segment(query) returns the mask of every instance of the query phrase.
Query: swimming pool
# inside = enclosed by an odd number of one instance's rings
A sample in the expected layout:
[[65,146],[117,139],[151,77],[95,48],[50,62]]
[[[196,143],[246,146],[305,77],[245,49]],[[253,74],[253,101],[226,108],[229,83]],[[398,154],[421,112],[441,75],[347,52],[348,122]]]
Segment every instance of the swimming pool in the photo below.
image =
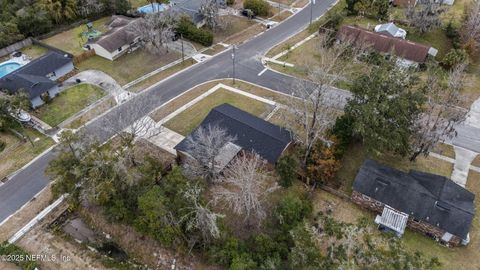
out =
[[21,67],[21,64],[14,62],[3,62],[5,63],[0,63],[0,78],[8,74]]
[[167,7],[166,5],[157,3],[153,3],[153,5],[151,4],[146,5],[138,8],[137,10],[142,13],[152,13],[164,11]]

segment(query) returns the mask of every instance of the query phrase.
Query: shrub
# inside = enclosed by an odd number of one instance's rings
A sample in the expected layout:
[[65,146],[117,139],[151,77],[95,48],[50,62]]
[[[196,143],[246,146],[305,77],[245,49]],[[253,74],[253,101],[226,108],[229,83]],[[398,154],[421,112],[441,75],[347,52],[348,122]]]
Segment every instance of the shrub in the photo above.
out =
[[235,2],[235,0],[227,0],[226,3],[228,6],[232,6]]
[[279,179],[279,183],[281,187],[287,188],[291,186],[296,175],[297,161],[293,157],[289,155],[284,155],[286,156],[281,157],[278,162],[276,166],[276,170],[280,178]]
[[262,0],[245,0],[244,3],[244,9],[249,9],[253,11],[255,16],[266,16],[268,15],[270,6],[269,5],[266,1]]
[[442,63],[446,68],[451,68],[461,63],[464,63],[468,58],[467,52],[463,49],[451,49],[444,57]]
[[289,190],[289,192],[281,199],[276,207],[274,215],[282,230],[286,232],[292,229],[310,215],[312,211],[312,204],[306,193],[299,191]]
[[336,188],[340,187],[340,183],[336,179],[336,174],[340,166],[340,162],[335,156],[335,151],[334,146],[327,146],[322,143],[318,143],[313,150],[307,162],[307,175],[312,179],[317,182],[331,186]]
[[1,152],[5,149],[6,145],[6,142],[2,140],[0,140],[0,152]]
[[458,49],[460,46],[460,35],[457,29],[453,24],[452,21],[449,21],[445,28],[445,33],[448,38],[452,40],[452,44],[455,49]]
[[353,129],[354,119],[346,115],[343,115],[337,119],[330,133],[335,137],[337,143],[336,148],[335,154],[337,158],[341,158],[353,139]]
[[214,38],[212,33],[206,30],[197,28],[188,17],[184,16],[182,17],[181,17],[177,25],[177,30],[176,28],[177,33],[181,35],[185,38],[192,41],[197,42],[205,46],[210,46],[213,42],[213,38]]

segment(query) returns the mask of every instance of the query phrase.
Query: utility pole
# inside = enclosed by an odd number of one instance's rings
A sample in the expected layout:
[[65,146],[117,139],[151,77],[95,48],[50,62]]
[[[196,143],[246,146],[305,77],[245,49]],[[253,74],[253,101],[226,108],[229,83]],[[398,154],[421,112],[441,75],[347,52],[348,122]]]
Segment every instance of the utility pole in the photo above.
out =
[[315,0],[310,0],[310,8],[311,6],[310,11],[310,25],[312,24],[313,20],[313,5],[315,4]]
[[181,40],[182,55],[182,64],[184,61],[184,44],[183,39],[183,35],[182,33],[180,38]]
[[233,45],[232,48],[232,57],[233,73],[233,84],[235,84],[235,45]]

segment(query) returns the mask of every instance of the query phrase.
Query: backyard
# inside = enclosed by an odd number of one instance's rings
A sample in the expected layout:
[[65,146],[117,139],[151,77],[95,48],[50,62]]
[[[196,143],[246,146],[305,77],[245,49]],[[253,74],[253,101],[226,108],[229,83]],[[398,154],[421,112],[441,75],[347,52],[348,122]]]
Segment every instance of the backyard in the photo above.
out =
[[88,70],[100,70],[111,76],[121,85],[123,85],[159,68],[176,60],[181,58],[180,54],[172,50],[167,53],[159,54],[152,54],[143,49],[139,49],[133,52],[125,54],[113,61],[98,56],[94,56],[89,58],[77,65],[77,66],[81,71]]
[[95,86],[87,84],[80,84],[67,89],[61,92],[58,96],[54,98],[48,103],[35,110],[33,114],[52,127],[54,127],[96,101],[105,95],[105,92],[101,89]]
[[264,103],[239,94],[234,93],[228,90],[222,89],[217,90],[186,110],[182,112],[164,124],[164,126],[180,134],[185,136],[187,135],[200,124],[210,111],[213,108],[224,103],[228,103],[239,108],[259,117],[264,117],[272,110],[271,106]]
[[[78,55],[84,52],[83,45],[87,42],[87,38],[81,35],[82,32],[87,31],[87,28],[85,24],[80,25],[67,31],[62,32],[46,39],[41,40],[47,44],[73,54]],[[104,17],[93,22],[93,29],[94,29],[103,33],[108,30],[106,24],[110,19],[110,17]]]
[[0,132],[0,140],[5,142],[6,146],[4,150],[0,152],[0,180],[13,173],[25,165],[48,148],[54,144],[54,141],[48,137],[30,128],[25,128],[25,134],[33,141],[33,145],[27,140],[23,141],[16,136],[9,132]]

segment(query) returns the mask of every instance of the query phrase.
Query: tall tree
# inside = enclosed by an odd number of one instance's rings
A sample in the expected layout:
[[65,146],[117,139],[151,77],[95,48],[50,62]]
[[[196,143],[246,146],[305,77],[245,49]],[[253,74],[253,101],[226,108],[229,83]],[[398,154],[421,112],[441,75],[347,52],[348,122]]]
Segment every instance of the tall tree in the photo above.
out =
[[465,20],[461,29],[461,38],[464,45],[472,54],[480,45],[480,1],[473,1],[471,5],[470,11]]
[[187,151],[190,156],[185,160],[184,167],[187,174],[194,177],[201,177],[206,179],[209,184],[215,181],[219,173],[218,168],[219,164],[223,161],[217,159],[222,149],[226,144],[234,142],[236,138],[229,135],[226,130],[216,125],[209,125],[206,127],[199,127],[192,135],[187,138]]
[[417,80],[408,70],[398,68],[393,61],[376,68],[369,75],[362,75],[355,79],[352,86],[353,98],[349,100],[345,110],[346,115],[354,120],[353,127],[353,133],[362,138],[365,146],[372,152],[379,152],[390,151],[404,156],[409,154],[411,150],[411,144],[412,128],[421,111],[421,107],[424,102],[424,95],[419,91],[412,90]]
[[410,6],[406,12],[406,16],[410,24],[416,28],[422,33],[425,33],[431,31],[440,27],[442,22],[441,21],[440,14],[445,10],[442,6],[442,1],[430,0],[420,0],[418,6],[420,7],[416,7]]
[[442,71],[435,67],[430,68],[428,78],[423,86],[423,90],[427,97],[425,105],[422,108],[423,110],[416,122],[414,128],[413,144],[412,142],[413,153],[410,158],[413,162],[420,154],[428,155],[433,148],[440,142],[456,135],[455,126],[464,120],[468,111],[460,107],[464,100],[461,93],[465,78],[464,71],[466,64],[461,64],[452,69],[444,79]]
[[342,98],[331,93],[331,86],[339,82],[344,81],[345,77],[350,71],[345,61],[354,58],[358,53],[357,49],[351,48],[350,44],[346,43],[336,44],[331,45],[328,37],[322,35],[320,38],[314,60],[305,62],[303,65],[307,70],[308,78],[312,81],[306,81],[300,80],[295,82],[292,89],[292,94],[295,98],[288,99],[286,112],[282,115],[287,126],[293,133],[295,140],[306,148],[303,154],[303,165],[305,165],[314,145],[334,123],[336,118],[339,114],[338,108],[343,107]]
[[255,225],[260,225],[266,216],[266,206],[265,204],[267,196],[277,188],[277,184],[270,184],[267,180],[267,172],[265,171],[264,162],[258,154],[243,153],[245,154],[237,158],[224,170],[222,175],[218,181],[223,184],[214,187],[213,193],[214,199],[217,203],[222,202],[231,208],[233,212],[244,217],[247,226]]
[[129,31],[139,36],[140,40],[144,43],[146,47],[150,52],[155,53],[168,52],[168,48],[167,44],[172,41],[175,35],[175,28],[177,23],[178,15],[173,9],[169,9],[162,12],[156,12],[148,14],[143,18],[139,19],[134,23],[129,26]]
[[206,24],[210,29],[215,30],[216,30],[222,27],[223,25],[222,21],[219,15],[219,3],[215,0],[203,0],[202,4],[200,8],[199,13],[204,16]]

